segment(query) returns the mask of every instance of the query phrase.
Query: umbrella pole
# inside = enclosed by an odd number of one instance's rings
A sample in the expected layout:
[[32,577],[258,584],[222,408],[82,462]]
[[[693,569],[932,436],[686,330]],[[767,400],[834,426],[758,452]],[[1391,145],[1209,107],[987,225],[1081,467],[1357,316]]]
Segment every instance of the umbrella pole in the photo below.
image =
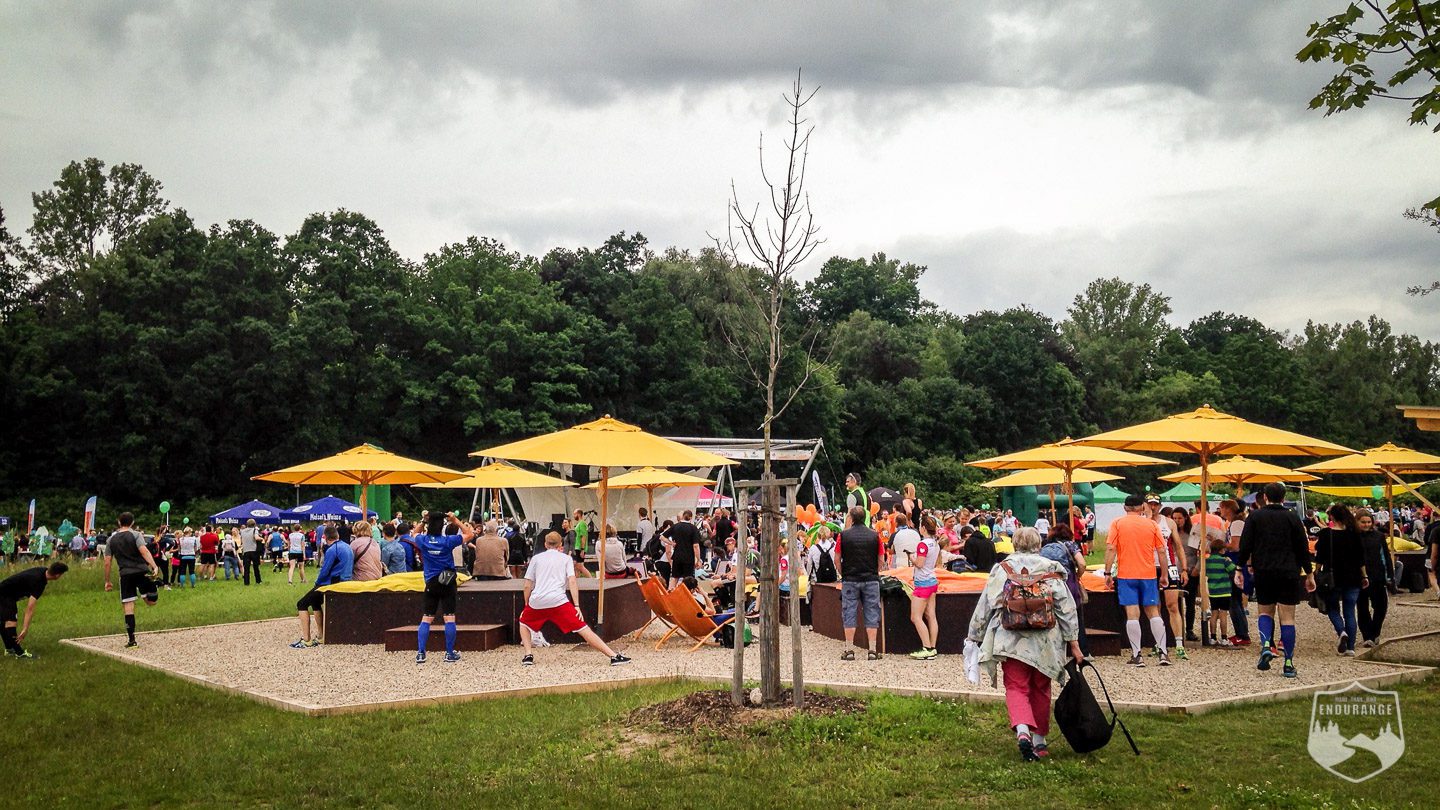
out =
[[[1064,488],[1067,501],[1067,514],[1066,525],[1071,527],[1073,536],[1073,523],[1074,501],[1073,483],[1072,481],[1073,471],[1068,465],[1065,469],[1064,482]],[[1081,538],[1072,536],[1072,540],[1078,544],[1081,542]]]
[[1058,521],[1056,511],[1056,506],[1055,489],[1053,485],[1048,488],[1049,493],[1051,526],[1057,525]]
[[1208,496],[1209,476],[1208,472],[1209,458],[1208,452],[1200,452],[1201,478],[1200,550],[1199,592],[1201,597],[1201,607],[1202,637],[1208,637],[1210,602],[1211,596],[1209,590],[1207,572],[1209,552],[1208,527]]
[[608,517],[608,489],[609,467],[601,467],[601,476],[599,488],[600,498],[600,514],[597,551],[599,587],[597,605],[597,625],[603,625],[604,617],[604,600],[606,573],[605,568],[606,528]]
[[1387,509],[1390,518],[1387,522],[1387,546],[1393,551],[1395,543],[1395,524],[1397,523],[1393,506],[1393,483],[1388,475],[1385,481],[1385,492],[1387,503]]

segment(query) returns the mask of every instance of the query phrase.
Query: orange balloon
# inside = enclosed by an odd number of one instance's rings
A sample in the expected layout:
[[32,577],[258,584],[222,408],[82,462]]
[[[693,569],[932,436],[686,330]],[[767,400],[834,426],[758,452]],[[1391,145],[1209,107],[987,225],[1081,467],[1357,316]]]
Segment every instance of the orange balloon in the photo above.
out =
[[795,507],[795,517],[797,522],[805,523],[806,517],[806,511],[803,506],[797,504]]
[[810,504],[807,508],[806,512],[809,523],[814,524],[819,524],[821,517],[814,504]]
[[876,515],[880,512],[880,507],[878,503],[872,501],[870,505],[870,511],[872,515]]

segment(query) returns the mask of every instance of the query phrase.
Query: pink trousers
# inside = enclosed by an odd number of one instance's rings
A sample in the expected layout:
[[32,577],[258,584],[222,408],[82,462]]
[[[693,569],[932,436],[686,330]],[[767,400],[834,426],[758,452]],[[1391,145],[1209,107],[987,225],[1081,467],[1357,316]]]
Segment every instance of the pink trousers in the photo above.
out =
[[1006,704],[1011,727],[1026,723],[1035,733],[1045,735],[1049,733],[1050,715],[1051,679],[1026,663],[1005,657],[1001,662]]

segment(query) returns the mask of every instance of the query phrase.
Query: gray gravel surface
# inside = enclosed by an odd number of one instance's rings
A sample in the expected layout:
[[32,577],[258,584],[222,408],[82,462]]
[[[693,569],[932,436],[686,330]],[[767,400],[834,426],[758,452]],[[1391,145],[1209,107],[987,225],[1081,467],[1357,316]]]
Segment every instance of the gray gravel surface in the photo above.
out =
[[[602,654],[583,646],[554,646],[537,650],[535,667],[521,667],[518,645],[482,653],[468,652],[458,664],[444,664],[435,653],[424,666],[416,666],[413,652],[386,653],[381,646],[326,645],[298,651],[287,646],[295,637],[295,620],[285,619],[139,634],[140,647],[123,651],[123,635],[87,639],[82,644],[103,651],[131,656],[154,666],[266,696],[314,707],[324,707],[663,676],[729,677],[732,651],[714,647],[687,653],[689,645],[673,640],[659,653],[653,649],[660,634],[652,628],[641,641],[624,640],[613,645],[634,658],[632,665],[612,668]],[[1132,669],[1117,657],[1096,662],[1115,701],[1177,705],[1236,697],[1282,688],[1311,686],[1396,671],[1380,665],[1337,656],[1329,620],[1304,606],[1299,610],[1298,680],[1281,679],[1278,665],[1268,674],[1255,670],[1256,650],[1192,649],[1189,660],[1161,668],[1151,658],[1144,669]],[[918,663],[905,656],[887,656],[879,661],[840,661],[843,644],[806,631],[804,641],[807,682],[830,682],[896,689],[952,691],[984,695],[999,694],[987,681],[976,687],[964,679],[960,655]],[[1440,628],[1440,611],[1399,604],[1388,619],[1385,633],[1391,637]],[[790,677],[789,628],[782,628],[782,675]],[[747,677],[757,678],[758,653],[752,647],[747,656]]]

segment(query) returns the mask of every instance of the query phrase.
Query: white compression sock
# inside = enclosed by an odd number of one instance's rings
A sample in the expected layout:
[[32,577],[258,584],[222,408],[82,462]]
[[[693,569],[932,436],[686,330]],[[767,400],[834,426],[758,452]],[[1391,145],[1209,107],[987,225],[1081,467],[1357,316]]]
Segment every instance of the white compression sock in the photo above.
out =
[[1139,655],[1141,650],[1141,627],[1138,619],[1126,621],[1126,631],[1134,655]]
[[1032,735],[1032,741],[1035,746],[1038,747],[1046,744],[1046,740],[1045,735],[1037,733]]
[[1016,730],[1017,736],[1025,736],[1030,734],[1030,727],[1026,724],[1016,724]]
[[1165,648],[1166,632],[1164,620],[1161,616],[1155,616],[1150,618],[1149,622],[1151,631],[1154,638],[1157,649],[1161,649]]

